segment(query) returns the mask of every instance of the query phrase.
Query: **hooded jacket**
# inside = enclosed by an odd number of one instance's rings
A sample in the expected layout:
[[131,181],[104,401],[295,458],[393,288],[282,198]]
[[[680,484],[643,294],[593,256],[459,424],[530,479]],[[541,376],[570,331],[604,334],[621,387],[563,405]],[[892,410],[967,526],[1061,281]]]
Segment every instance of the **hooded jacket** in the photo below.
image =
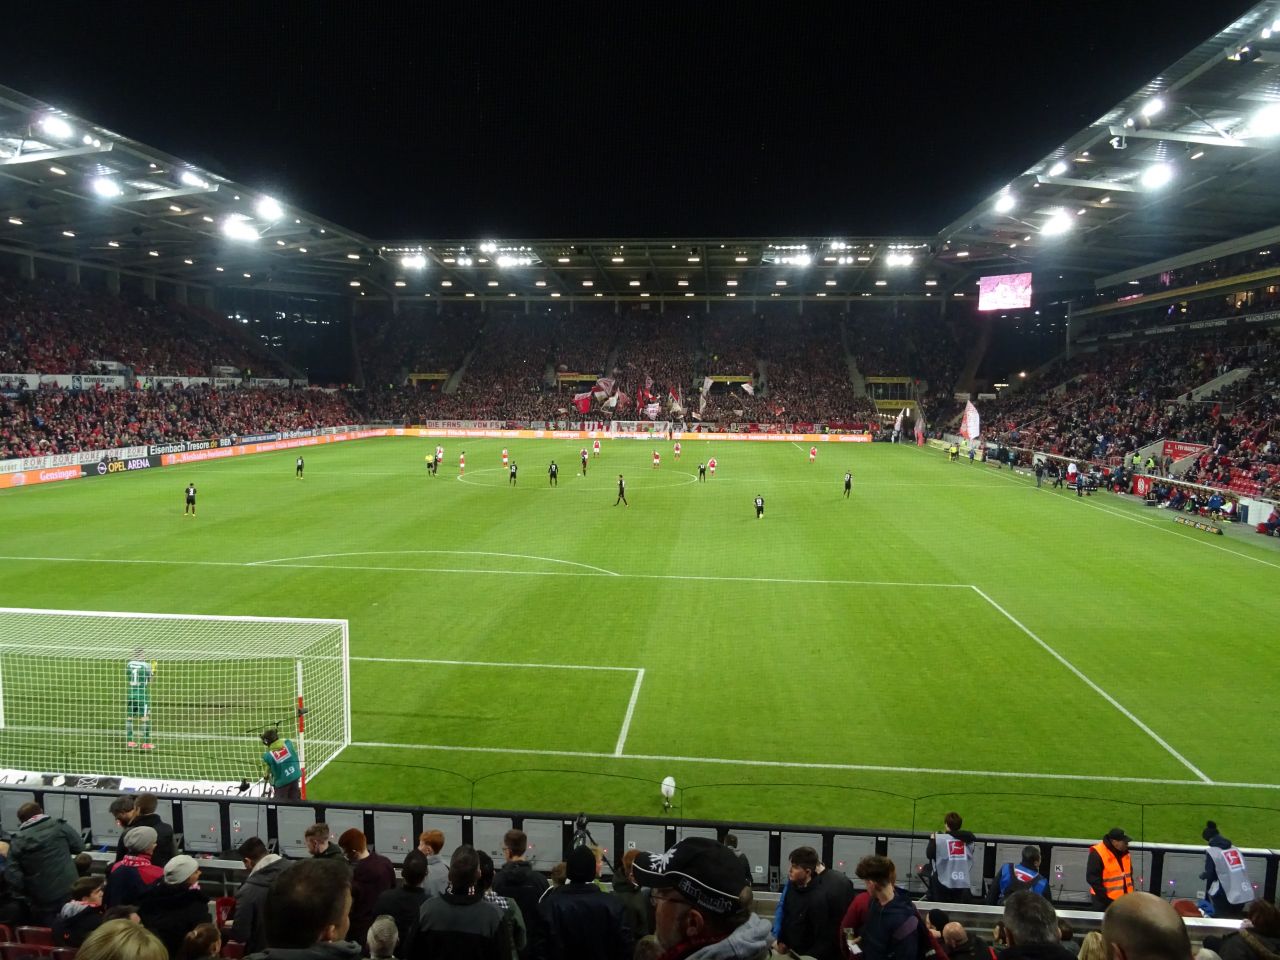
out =
[[722,940],[706,944],[680,944],[663,954],[660,960],[767,960],[772,955],[771,940],[771,925],[767,919],[753,913],[747,920]]
[[6,877],[13,891],[23,894],[38,907],[61,906],[69,897],[72,886],[78,875],[72,857],[85,849],[79,834],[63,820],[41,815],[24,822],[12,836],[6,873]]
[[275,853],[268,853],[255,864],[244,884],[240,887],[235,896],[236,902],[228,938],[244,943],[246,953],[253,953],[263,950],[266,945],[263,909],[268,889],[273,881],[292,864]]

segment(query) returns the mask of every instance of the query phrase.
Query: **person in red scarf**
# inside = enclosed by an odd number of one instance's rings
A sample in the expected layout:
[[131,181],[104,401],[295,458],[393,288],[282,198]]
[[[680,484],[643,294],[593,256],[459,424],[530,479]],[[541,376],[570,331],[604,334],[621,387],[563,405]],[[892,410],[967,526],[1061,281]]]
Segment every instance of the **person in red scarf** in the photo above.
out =
[[125,856],[113,865],[107,879],[104,905],[108,908],[122,904],[137,903],[140,893],[163,877],[163,868],[152,863],[152,855],[156,849],[158,836],[154,828],[147,826],[131,828],[124,836]]

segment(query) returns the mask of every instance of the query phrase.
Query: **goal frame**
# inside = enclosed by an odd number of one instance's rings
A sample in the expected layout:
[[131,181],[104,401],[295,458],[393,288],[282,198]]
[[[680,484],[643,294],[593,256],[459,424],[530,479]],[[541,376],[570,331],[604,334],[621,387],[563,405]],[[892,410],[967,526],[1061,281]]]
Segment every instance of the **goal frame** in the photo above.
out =
[[[340,740],[335,747],[315,769],[308,768],[306,762],[306,692],[303,679],[303,665],[306,657],[295,654],[279,655],[278,660],[292,660],[295,683],[294,695],[297,708],[295,733],[298,738],[299,757],[303,770],[302,786],[316,776],[351,744],[351,705],[349,620],[329,618],[276,617],[241,615],[217,615],[126,611],[80,610],[0,606],[0,615],[13,614],[47,617],[83,617],[90,618],[276,624],[302,624],[335,628],[339,633],[339,653],[342,690],[341,731]],[[0,671],[0,732],[9,728],[5,708],[4,677]],[[72,646],[68,653],[84,653],[89,660],[87,648]],[[76,771],[88,774],[106,774],[106,771]],[[0,645],[0,651],[13,648]],[[56,652],[56,648],[50,647],[50,652]]]

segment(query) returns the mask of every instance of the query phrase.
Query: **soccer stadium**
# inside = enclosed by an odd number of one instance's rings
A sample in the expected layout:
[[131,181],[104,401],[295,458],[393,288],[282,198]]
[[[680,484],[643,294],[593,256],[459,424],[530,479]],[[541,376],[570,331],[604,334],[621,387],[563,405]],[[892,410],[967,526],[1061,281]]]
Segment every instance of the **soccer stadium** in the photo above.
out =
[[[1106,111],[1091,121],[1063,99],[1052,148],[1023,168],[986,169],[982,192],[941,184],[948,202],[887,230],[670,231],[619,212],[617,234],[494,230],[480,180],[449,187],[478,210],[468,230],[443,232],[410,199],[426,186],[312,143],[228,143],[216,159],[159,115],[98,117],[49,95],[39,72],[0,74],[0,291],[0,948],[4,960],[106,956],[142,960],[398,957],[835,957],[1096,956],[1264,960],[1280,951],[1280,778],[1268,735],[1280,661],[1280,455],[1280,4],[1213,12],[1207,35],[1166,27],[1175,53],[1135,87],[1109,80]],[[398,189],[411,227],[369,228],[359,210]],[[332,203],[289,177],[291,146],[334,183]],[[596,211],[629,202],[624,183]]]

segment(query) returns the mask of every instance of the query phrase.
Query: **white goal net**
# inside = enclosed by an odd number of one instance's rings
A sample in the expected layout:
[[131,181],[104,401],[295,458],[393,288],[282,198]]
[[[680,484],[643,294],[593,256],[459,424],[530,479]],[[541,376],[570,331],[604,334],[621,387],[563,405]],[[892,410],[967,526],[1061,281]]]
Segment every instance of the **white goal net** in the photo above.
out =
[[263,771],[261,733],[272,726],[297,742],[310,780],[350,742],[348,630],[347,621],[0,608],[0,767],[45,774],[130,777],[145,780],[254,781]]

